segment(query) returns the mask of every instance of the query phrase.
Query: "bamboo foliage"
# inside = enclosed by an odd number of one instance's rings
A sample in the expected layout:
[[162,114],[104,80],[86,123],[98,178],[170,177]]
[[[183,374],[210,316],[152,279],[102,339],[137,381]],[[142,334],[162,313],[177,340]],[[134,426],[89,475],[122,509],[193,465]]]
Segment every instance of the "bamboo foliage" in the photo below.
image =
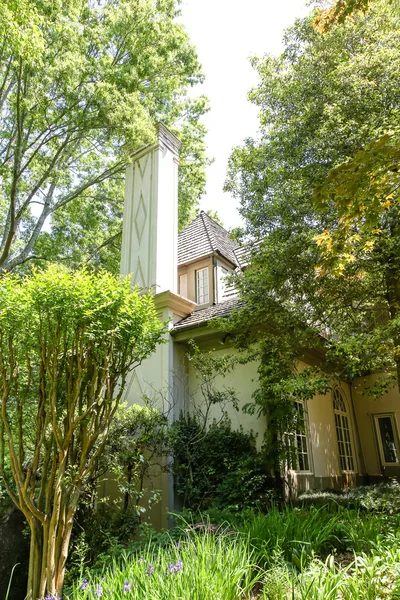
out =
[[150,298],[130,291],[128,280],[120,281],[107,274],[96,276],[83,271],[72,273],[58,267],[51,267],[43,272],[36,272],[32,277],[20,280],[13,276],[2,278],[0,286],[0,378],[1,394],[0,475],[10,497],[26,517],[31,533],[28,598],[34,600],[45,595],[61,593],[72,525],[82,488],[90,477],[106,441],[110,424],[124,390],[129,372],[154,350],[162,335],[163,325],[159,322]]

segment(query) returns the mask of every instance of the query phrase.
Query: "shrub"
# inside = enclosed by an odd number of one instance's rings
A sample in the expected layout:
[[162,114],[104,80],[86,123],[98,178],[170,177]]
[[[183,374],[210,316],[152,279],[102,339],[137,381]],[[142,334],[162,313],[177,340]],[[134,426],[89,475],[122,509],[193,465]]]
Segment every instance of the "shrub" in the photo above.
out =
[[[169,452],[168,440],[167,417],[158,410],[148,398],[144,398],[144,405],[133,404],[129,406],[124,403],[120,405],[111,423],[109,436],[103,453],[99,460],[95,471],[82,496],[74,525],[71,545],[72,551],[68,566],[68,582],[80,572],[83,563],[95,566],[104,555],[115,555],[130,544],[134,536],[138,533],[142,520],[148,509],[160,499],[160,490],[151,489],[152,479],[168,468],[168,464],[165,459]],[[120,497],[113,501],[104,498],[99,502],[99,484],[106,476],[114,478],[118,486]]]
[[388,514],[395,514],[400,513],[400,483],[396,480],[391,480],[386,482],[369,486],[362,486],[354,488],[349,488],[341,490],[313,490],[305,492],[298,497],[296,504],[302,506],[327,506],[333,510],[340,506],[357,509],[370,512],[384,512]]
[[183,507],[198,510],[202,510],[215,506],[223,507],[234,506],[238,508],[261,506],[268,497],[269,479],[265,470],[263,454],[256,449],[256,439],[253,433],[245,433],[242,429],[238,431],[232,430],[230,421],[225,417],[220,423],[212,423],[209,428],[205,428],[196,416],[183,415],[172,425],[171,436],[174,461],[173,470],[175,476],[176,490],[182,501]]

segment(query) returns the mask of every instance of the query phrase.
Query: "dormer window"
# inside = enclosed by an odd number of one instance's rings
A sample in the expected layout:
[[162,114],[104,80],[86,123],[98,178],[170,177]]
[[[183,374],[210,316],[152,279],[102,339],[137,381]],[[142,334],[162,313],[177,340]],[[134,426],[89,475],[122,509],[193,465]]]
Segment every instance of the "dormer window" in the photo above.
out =
[[208,271],[208,267],[201,269],[196,271],[196,302],[199,304],[205,304],[209,302],[209,284]]

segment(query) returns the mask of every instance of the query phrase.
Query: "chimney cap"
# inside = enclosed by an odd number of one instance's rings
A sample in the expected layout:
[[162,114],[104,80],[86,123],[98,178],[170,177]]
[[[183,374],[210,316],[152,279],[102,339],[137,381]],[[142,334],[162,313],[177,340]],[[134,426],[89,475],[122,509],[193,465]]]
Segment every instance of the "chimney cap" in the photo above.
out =
[[169,130],[162,122],[158,122],[155,127],[156,129],[156,138],[155,142],[136,148],[133,152],[129,152],[129,147],[125,146],[130,156],[131,161],[134,161],[151,151],[159,147],[164,148],[168,148],[178,159],[179,155],[179,150],[182,143],[180,139]]
[[160,121],[156,126],[158,142],[164,144],[173,152],[178,155],[180,148],[182,143],[180,139],[174,134]]

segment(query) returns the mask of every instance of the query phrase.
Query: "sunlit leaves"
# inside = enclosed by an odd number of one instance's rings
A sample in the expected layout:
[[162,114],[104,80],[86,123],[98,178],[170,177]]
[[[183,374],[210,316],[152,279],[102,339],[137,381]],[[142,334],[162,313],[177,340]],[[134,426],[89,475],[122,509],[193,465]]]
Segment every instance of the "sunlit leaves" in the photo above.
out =
[[[249,308],[241,322],[244,328],[253,324],[252,332],[275,341],[283,361],[310,346],[322,349],[333,373],[352,378],[375,369],[396,374],[400,342],[397,325],[400,305],[400,221],[398,209],[399,118],[400,98],[400,17],[393,4],[375,0],[366,14],[357,13],[322,36],[313,26],[313,16],[298,22],[285,33],[285,49],[279,57],[266,56],[252,60],[260,79],[250,96],[260,113],[260,137],[256,140],[249,139],[231,155],[227,186],[240,200],[245,226],[240,235],[244,243],[255,239],[253,265],[237,283]],[[312,341],[311,331],[318,336]]]
[[335,0],[331,6],[327,8],[321,9],[315,18],[314,23],[315,28],[322,33],[326,33],[336,24],[342,24],[345,20],[347,18],[358,12],[365,13],[368,9],[370,4],[370,0]]
[[371,254],[383,241],[390,244],[390,238],[393,234],[389,225],[391,219],[399,213],[399,206],[398,202],[400,181],[400,132],[396,130],[382,135],[355,154],[355,156],[332,170],[322,185],[317,188],[315,194],[315,201],[321,211],[327,211],[332,206],[338,217],[333,228],[317,235],[315,239],[320,248],[325,266],[340,272],[348,262],[353,262],[360,258]]
[[[181,23],[175,18],[179,3],[175,0],[156,2],[152,0],[109,0],[99,3],[86,0],[48,0],[20,1],[8,0],[0,5],[0,31],[3,35],[0,53],[0,269],[10,270],[37,256],[41,259],[59,259],[72,265],[89,261],[95,256],[95,264],[111,265],[104,252],[110,254],[106,241],[115,235],[115,224],[119,227],[123,196],[123,173],[132,153],[139,147],[154,140],[154,124],[161,119],[182,137],[182,168],[180,176],[181,226],[187,222],[205,186],[204,168],[207,162],[204,141],[204,128],[198,121],[207,108],[205,98],[189,98],[188,90],[202,79],[201,69],[194,49]],[[73,234],[79,220],[76,215],[79,206],[82,210],[82,218],[90,232],[88,244],[73,245]],[[90,223],[87,219],[87,206],[93,196],[102,199],[103,205]],[[120,184],[108,186],[105,182],[118,178]],[[71,201],[76,201],[72,211],[67,207]],[[114,264],[118,264],[118,252],[114,252]],[[60,221],[66,226],[63,234],[59,226]]]

